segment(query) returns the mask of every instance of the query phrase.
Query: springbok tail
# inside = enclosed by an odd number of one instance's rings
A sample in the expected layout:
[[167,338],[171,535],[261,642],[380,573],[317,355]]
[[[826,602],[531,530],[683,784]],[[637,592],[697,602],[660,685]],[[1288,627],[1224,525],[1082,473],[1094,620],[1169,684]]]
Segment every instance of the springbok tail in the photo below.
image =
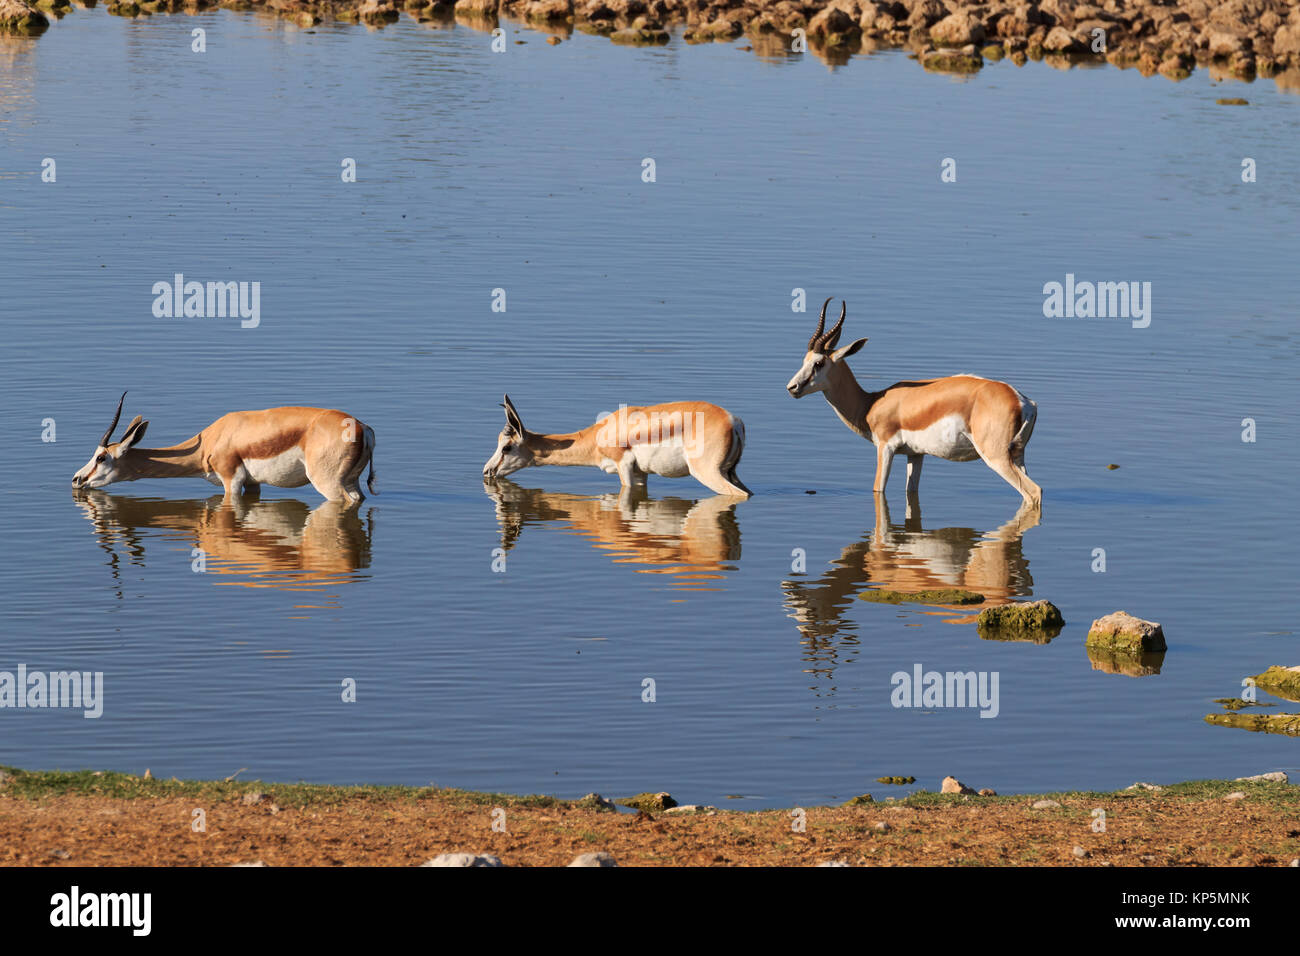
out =
[[366,431],[367,442],[369,454],[369,473],[367,479],[367,488],[371,494],[377,494],[374,483],[375,477],[374,455],[375,441],[374,431],[367,427]]
[[1037,405],[1021,393],[1017,392],[1021,400],[1021,424],[1011,443],[1011,450],[1013,454],[1018,451],[1022,454],[1033,433],[1037,412]]

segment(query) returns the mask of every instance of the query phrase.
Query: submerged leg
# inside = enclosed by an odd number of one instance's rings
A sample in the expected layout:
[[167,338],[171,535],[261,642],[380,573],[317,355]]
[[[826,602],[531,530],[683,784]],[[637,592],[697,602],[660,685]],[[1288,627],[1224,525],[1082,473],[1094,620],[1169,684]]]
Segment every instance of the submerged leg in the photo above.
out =
[[722,473],[721,469],[716,465],[709,465],[702,463],[695,463],[690,466],[690,472],[699,482],[718,494],[747,498],[751,497],[751,492],[738,481],[733,481]]
[[882,444],[877,447],[877,464],[873,492],[877,494],[884,494],[891,468],[894,454],[886,445]]
[[923,454],[908,454],[907,462],[906,494],[911,497],[918,495],[923,459]]

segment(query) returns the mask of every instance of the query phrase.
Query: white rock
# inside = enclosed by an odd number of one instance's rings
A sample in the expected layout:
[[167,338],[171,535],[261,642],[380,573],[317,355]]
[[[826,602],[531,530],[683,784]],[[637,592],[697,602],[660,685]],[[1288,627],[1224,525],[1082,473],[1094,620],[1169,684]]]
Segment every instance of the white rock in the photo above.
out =
[[830,860],[832,861],[827,861],[817,864],[817,867],[848,867],[852,865],[842,860]]
[[874,825],[874,830],[884,833],[890,832],[893,828],[888,822],[880,821]]
[[600,851],[593,853],[586,853],[578,856],[567,866],[571,867],[618,867],[617,862],[611,854],[605,851]]
[[1145,791],[1158,792],[1164,790],[1163,786],[1145,782],[1137,782],[1124,789],[1127,791],[1141,790]]
[[1223,798],[1226,801],[1234,801],[1246,799],[1246,794],[1241,791],[1237,791],[1230,793]]
[[420,867],[501,867],[505,865],[495,856],[485,854],[479,855],[468,853],[444,853],[421,864]]
[[948,776],[943,779],[941,786],[941,793],[968,794],[976,794],[975,790],[969,787],[954,777]]
[[268,865],[258,859],[257,861],[246,862],[242,862],[231,864],[228,866],[237,868],[242,867],[265,867]]
[[1082,847],[1075,845],[1072,851],[1073,856],[1079,859],[1086,859],[1089,855],[1088,851]]
[[1287,773],[1280,771],[1276,771],[1238,778],[1233,782],[1269,782],[1288,783],[1289,779]]
[[1033,809],[1043,809],[1060,808],[1061,804],[1054,800],[1048,799],[1045,799],[1034,802],[1032,806]]

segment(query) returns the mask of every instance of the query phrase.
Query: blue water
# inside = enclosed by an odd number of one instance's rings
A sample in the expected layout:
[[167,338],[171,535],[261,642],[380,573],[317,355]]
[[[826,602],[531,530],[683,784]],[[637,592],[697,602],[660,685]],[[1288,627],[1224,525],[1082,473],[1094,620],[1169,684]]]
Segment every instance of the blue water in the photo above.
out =
[[[0,393],[6,461],[0,669],[103,671],[105,712],[0,710],[0,762],[34,769],[95,767],[185,777],[426,784],[565,795],[669,789],[679,800],[759,808],[895,793],[874,778],[909,774],[932,790],[946,774],[1003,792],[1102,787],[1300,768],[1296,740],[1209,726],[1201,718],[1269,664],[1297,664],[1298,313],[1300,100],[1268,82],[1217,85],[1202,71],[1179,85],[1127,71],[991,64],[966,82],[927,73],[898,51],[830,67],[810,56],[761,57],[730,44],[629,49],[578,33],[554,48],[513,23],[503,55],[477,30],[321,25],[310,31],[251,12],[122,19],[79,9],[36,40],[0,40],[0,255],[5,336]],[[786,395],[823,297],[848,300],[845,339],[871,339],[849,363],[865,386],[966,371],[1009,381],[1039,403],[1028,468],[1046,494],[1041,524],[1016,527],[1017,495],[981,463],[926,462],[919,515],[907,522],[899,461],[879,530],[870,488],[875,454],[818,399]],[[380,492],[350,516],[322,509],[312,488],[264,491],[262,501],[226,507],[201,480],[140,481],[76,500],[69,485],[128,387],[125,415],[149,418],[148,445],[181,442],[227,410],[295,404],[343,408],[375,428]],[[479,477],[500,428],[503,391],[535,431],[573,431],[620,404],[706,399],[743,416],[749,441],[738,473],[756,497],[723,503],[691,479],[651,479],[648,500],[619,502],[616,479],[593,469],[530,469],[490,495]],[[857,600],[867,586],[972,586],[994,601],[1048,597],[1068,624],[1050,644],[982,641],[968,615]],[[1170,645],[1157,673],[1136,677],[1095,668],[1082,645],[1090,620],[1120,608],[1162,623]],[[1152,283],[1152,323],[1043,317],[1043,283],[1079,279]],[[924,670],[998,672],[999,714],[892,707],[891,674]],[[153,317],[154,282],[187,279],[261,282],[261,321]],[[190,52],[194,26],[207,29],[207,53]],[[806,289],[810,312],[792,312],[793,289]],[[1244,157],[1256,160],[1257,182],[1240,181]],[[943,159],[956,160],[957,182],[940,181]],[[1250,107],[1216,106],[1218,96],[1247,96]]]

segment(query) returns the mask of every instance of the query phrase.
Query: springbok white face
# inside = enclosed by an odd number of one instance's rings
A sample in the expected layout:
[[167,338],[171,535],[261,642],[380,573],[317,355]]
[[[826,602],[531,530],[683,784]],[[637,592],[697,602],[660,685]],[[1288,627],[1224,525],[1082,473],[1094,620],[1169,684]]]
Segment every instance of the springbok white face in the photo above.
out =
[[828,332],[823,335],[826,307],[832,299],[828,298],[821,309],[818,326],[810,341],[800,369],[787,385],[787,390],[796,400],[808,394],[824,391],[829,387],[836,365],[862,348],[868,340],[864,337],[842,348],[836,348],[846,314],[846,305],[842,302],[842,312],[836,325]]
[[101,488],[120,480],[129,480],[129,476],[123,467],[121,460],[124,455],[143,438],[149,423],[137,415],[128,426],[121,440],[115,443],[110,440],[119,420],[126,391],[120,400],[113,420],[87,464],[74,474],[72,481],[73,487],[90,489]]
[[504,477],[533,464],[534,456],[526,441],[528,434],[507,394],[503,401],[507,423],[499,434],[496,451],[483,467],[483,478],[490,479]]

